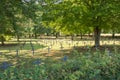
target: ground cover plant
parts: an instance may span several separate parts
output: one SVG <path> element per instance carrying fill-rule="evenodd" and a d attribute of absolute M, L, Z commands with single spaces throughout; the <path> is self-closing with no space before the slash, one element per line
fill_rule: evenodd
<path fill-rule="evenodd" d="M 51 49 L 51 53 L 47 53 L 47 51 L 42 49 L 42 50 L 40 50 L 41 52 L 35 52 L 37 53 L 33 56 L 28 56 L 27 54 L 23 53 L 25 55 L 19 55 L 18 57 L 14 57 L 16 56 L 10 54 L 6 56 L 2 54 L 6 54 L 5 53 L 1 54 L 1 58 L 3 55 L 9 61 L 2 61 L 0 65 L 0 79 L 3 80 L 44 80 L 119 80 L 120 78 L 120 62 L 119 45 L 105 46 L 104 45 L 98 48 L 88 45 L 89 46 L 74 46 L 67 50 L 60 49 L 60 50 L 61 51 L 52 53 L 52 51 Z M 42 53 L 42 51 L 43 50 L 45 53 Z M 13 65 L 13 62 L 17 62 L 15 63 Z M 60 47 L 60 45 L 58 42 L 57 45 L 58 43 Z M 76 43 L 77 42 L 73 43 L 76 44 Z M 32 53 L 31 51 L 30 53 Z M 64 45 L 64 42 L 63 43 Z M 68 46 L 69 48 L 69 45 Z M 53 47 L 54 49 L 54 46 Z"/>
<path fill-rule="evenodd" d="M 11 67 L 7 69 L 2 73 L 0 73 L 0 79 L 3 80 L 7 80 L 7 79 L 11 80 L 15 79 L 20 80 L 39 80 L 39 79 L 44 80 L 89 80 L 119 80 L 120 78 L 120 67 L 119 69 L 120 63 L 120 54 L 116 53 L 111 54 L 113 55 L 109 55 L 109 53 L 105 52 L 101 53 L 98 51 L 92 54 L 88 53 L 80 53 L 76 51 L 70 54 L 74 56 L 71 59 L 69 56 L 67 60 L 62 59 L 59 61 L 49 61 L 49 63 L 46 63 L 46 61 L 38 59 L 37 58 L 37 62 L 31 62 L 29 68 L 23 67 L 22 65 L 19 67 Z"/>

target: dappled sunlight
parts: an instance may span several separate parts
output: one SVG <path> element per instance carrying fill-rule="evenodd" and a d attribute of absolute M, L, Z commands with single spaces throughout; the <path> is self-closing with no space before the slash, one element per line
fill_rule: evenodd
<path fill-rule="evenodd" d="M 120 80 L 120 40 L 120 1 L 118 0 L 12 0 L 1 0 L 0 5 L 0 80 L 58 80 Z"/>
<path fill-rule="evenodd" d="M 43 67 L 42 71 L 44 68 L 49 69 L 53 71 L 55 70 L 53 69 L 57 69 L 62 70 L 58 68 L 60 68 L 64 69 L 64 65 L 66 68 L 65 70 L 70 68 L 68 67 L 71 67 L 72 71 L 77 70 L 80 68 L 74 69 L 72 69 L 75 66 L 73 65 L 78 65 L 78 63 L 84 63 L 85 60 L 94 60 L 94 57 L 98 57 L 98 55 L 102 56 L 104 54 L 106 58 L 106 55 L 111 57 L 111 56 L 116 54 L 114 53 L 119 53 L 120 51 L 120 41 L 118 40 L 112 41 L 114 40 L 104 40 L 100 42 L 101 44 L 102 45 L 98 47 L 94 47 L 94 42 L 91 40 L 74 40 L 74 41 L 67 39 L 40 39 L 42 40 L 37 39 L 35 40 L 26 41 L 22 41 L 18 43 L 16 44 L 18 45 L 9 46 L 9 45 L 4 46 L 0 47 L 0 71 L 3 72 L 8 68 L 9 70 L 9 67 L 14 69 L 14 68 L 19 70 L 26 69 L 23 71 L 26 71 L 27 69 L 28 73 L 30 68 L 30 71 L 33 70 L 38 67 L 38 69 L 37 70 Z M 88 63 L 90 67 L 93 63 Z M 88 69 L 88 65 L 86 65 L 87 70 Z M 100 63 L 104 62 L 104 58 L 103 61 Z M 8 45 L 9 43 L 10 42 L 11 43 L 9 40 Z M 66 66 L 68 64 L 69 66 Z M 94 56 L 95 55 L 97 56 Z M 96 65 L 96 62 L 95 63 Z M 84 64 L 83 65 L 84 67 Z M 40 66 L 42 67 L 39 67 Z M 49 68 L 46 68 L 47 67 Z"/>
<path fill-rule="evenodd" d="M 7 60 L 8 61 L 15 61 L 14 59 L 17 57 L 29 58 L 33 59 L 34 58 L 45 58 L 49 57 L 54 59 L 60 58 L 66 54 L 66 55 L 70 55 L 69 54 L 72 50 L 76 49 L 81 52 L 88 51 L 93 45 L 94 44 L 93 41 L 89 40 L 85 41 L 87 40 L 74 41 L 76 40 L 72 41 L 67 39 L 49 39 L 51 40 L 45 39 L 40 40 L 38 39 L 33 39 L 35 40 L 28 39 L 31 40 L 34 47 L 34 56 L 33 54 L 32 47 L 31 49 L 30 43 L 29 41 L 25 43 L 21 38 L 21 42 L 19 42 L 19 44 L 12 45 L 10 41 L 6 43 L 10 44 L 9 43 L 11 44 L 9 45 L 8 45 L 0 47 L 1 51 L 0 52 L 1 52 L 0 56 L 2 57 L 0 60 L 0 62 Z M 101 48 L 103 52 L 105 49 L 106 48 L 110 49 L 112 52 L 113 50 L 112 46 L 114 46 L 119 49 L 120 45 L 120 41 L 118 40 L 104 40 L 100 42 L 101 44 L 100 50 Z M 22 44 L 22 48 L 20 48 L 21 46 Z M 91 50 L 94 51 L 94 49 Z M 17 49 L 18 51 L 18 52 L 16 51 Z M 45 46 L 40 46 L 43 45 Z"/>

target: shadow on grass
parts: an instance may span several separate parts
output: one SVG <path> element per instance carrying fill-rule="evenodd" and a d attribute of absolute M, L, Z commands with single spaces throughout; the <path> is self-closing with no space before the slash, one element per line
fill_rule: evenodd
<path fill-rule="evenodd" d="M 109 50 L 110 52 L 115 53 L 116 50 L 119 54 L 120 50 L 120 45 L 102 45 L 102 46 L 95 48 L 97 47 L 91 46 L 85 46 L 75 47 L 75 49 L 79 52 L 84 52 L 82 53 L 90 51 L 88 52 L 92 53 L 98 51 L 102 53 L 106 51 L 104 50 Z"/>
<path fill-rule="evenodd" d="M 5 47 L 17 46 L 19 44 L 17 43 L 11 43 L 7 44 L 3 44 L 5 45 L 3 46 L 0 44 L 0 47 Z"/>
<path fill-rule="evenodd" d="M 37 60 L 39 58 L 35 58 L 31 56 L 29 56 L 27 57 L 22 55 L 21 57 L 21 55 L 19 56 L 7 54 L 3 54 L 0 56 L 5 56 L 3 57 L 7 60 L 1 62 L 0 60 L 0 71 L 4 71 L 5 70 L 1 68 L 2 63 L 6 62 L 13 65 L 12 66 L 12 67 L 21 68 L 30 68 L 34 66 L 33 62 Z"/>
<path fill-rule="evenodd" d="M 61 61 L 59 59 L 61 59 L 63 57 L 64 53 L 68 52 L 68 50 L 64 50 L 61 52 L 59 51 L 54 51 L 56 52 L 52 51 L 54 52 L 49 54 L 47 53 L 39 54 L 35 54 L 35 56 L 30 55 L 26 55 L 26 53 L 22 54 L 19 54 L 19 56 L 16 56 L 16 54 L 14 54 L 2 53 L 0 56 L 2 56 L 7 60 L 4 60 L 11 64 L 17 68 L 23 68 L 21 67 L 28 68 L 32 68 L 34 66 L 33 62 L 37 60 L 38 59 L 39 59 L 43 62 L 47 64 L 58 63 L 56 62 Z M 1 62 L 0 64 L 2 64 L 2 62 L 5 62 L 3 61 L 0 61 Z M 41 57 L 44 56 L 44 58 Z M 4 71 L 1 69 L 0 69 L 0 70 Z M 56 57 L 57 59 L 55 59 Z M 62 53 L 62 56 L 61 54 Z"/>
<path fill-rule="evenodd" d="M 56 61 L 60 61 L 61 58 L 66 55 L 67 57 L 73 59 L 71 58 L 75 58 L 73 55 L 74 51 L 73 53 L 73 50 L 77 50 L 79 54 L 80 53 L 85 53 L 89 51 L 90 54 L 96 52 L 96 50 L 98 50 L 102 53 L 105 52 L 106 48 L 107 49 L 111 52 L 114 53 L 116 49 L 119 54 L 120 50 L 120 45 L 113 45 L 115 46 L 111 45 L 103 45 L 97 48 L 97 49 L 94 47 L 90 46 L 89 48 L 84 46 L 76 47 L 69 49 L 62 50 L 58 50 L 54 51 L 56 50 L 50 51 L 52 52 L 48 54 L 47 51 L 39 54 L 35 54 L 35 56 L 27 56 L 26 53 L 22 54 L 18 56 L 12 54 L 2 53 L 0 56 L 4 56 L 4 57 L 7 61 L 7 62 L 12 64 L 18 68 L 22 68 L 22 67 L 26 68 L 30 68 L 35 65 L 32 63 L 37 59 L 39 58 L 40 59 L 45 63 L 47 64 L 56 63 L 58 62 Z M 42 56 L 46 57 L 43 59 Z"/>
<path fill-rule="evenodd" d="M 0 45 L 0 50 L 31 50 L 32 48 L 30 44 L 31 43 L 24 43 L 26 44 L 22 43 L 14 43 L 10 44 L 6 44 L 3 46 Z M 43 45 L 37 44 L 33 44 L 33 46 L 35 50 L 40 49 L 46 47 Z"/>

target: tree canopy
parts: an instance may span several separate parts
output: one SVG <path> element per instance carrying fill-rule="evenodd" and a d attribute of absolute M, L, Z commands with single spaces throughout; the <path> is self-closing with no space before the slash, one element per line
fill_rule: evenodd
<path fill-rule="evenodd" d="M 13 35 L 17 36 L 17 37 L 19 41 L 19 37 L 21 33 L 22 34 L 24 29 L 27 27 L 32 27 L 27 25 L 26 25 L 30 20 L 32 24 L 36 24 L 41 21 L 41 11 L 42 7 L 41 6 L 41 2 L 39 1 L 31 0 L 27 1 L 29 0 L 1 0 L 0 7 L 0 38 L 3 46 L 4 44 L 5 36 L 9 34 L 9 35 Z"/>
<path fill-rule="evenodd" d="M 119 26 L 120 14 L 120 10 L 119 8 L 120 4 L 119 0 L 88 0 L 64 0 L 58 4 L 52 4 L 49 8 L 47 13 L 44 13 L 45 16 L 45 14 L 47 15 L 46 21 L 48 20 L 48 22 L 53 22 L 59 25 L 60 29 L 63 29 L 63 31 L 73 32 L 73 33 L 77 32 L 79 33 L 83 31 L 84 29 L 85 33 L 90 27 L 94 33 L 95 47 L 100 46 L 100 37 L 101 29 L 106 30 L 104 29 L 109 29 L 118 28 Z M 116 23 L 116 27 L 115 25 Z"/>
<path fill-rule="evenodd" d="M 28 34 L 32 32 L 33 35 L 39 34 L 39 30 L 43 29 L 43 28 L 47 30 L 47 26 L 48 27 L 55 30 L 57 32 L 61 31 L 62 32 L 66 34 L 81 34 L 90 32 L 94 33 L 94 35 L 95 47 L 100 46 L 100 38 L 101 30 L 107 30 L 115 32 L 119 32 L 120 28 L 119 29 L 120 14 L 120 10 L 119 8 L 120 4 L 119 0 L 75 0 L 1 0 L 0 7 L 0 38 L 3 45 L 4 43 L 4 39 L 5 35 L 13 35 L 13 34 L 19 39 L 20 34 L 24 34 L 24 30 L 28 32 Z"/>

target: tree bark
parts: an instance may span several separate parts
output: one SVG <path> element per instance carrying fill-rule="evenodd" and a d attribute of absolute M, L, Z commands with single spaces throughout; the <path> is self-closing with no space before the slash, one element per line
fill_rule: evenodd
<path fill-rule="evenodd" d="M 90 33 L 88 33 L 88 36 L 91 37 Z"/>
<path fill-rule="evenodd" d="M 75 35 L 71 34 L 71 40 L 74 40 L 74 36 Z"/>
<path fill-rule="evenodd" d="M 101 29 L 98 28 L 100 27 L 95 27 L 94 30 L 94 37 L 95 45 L 93 46 L 98 47 L 100 46 L 100 39 Z"/>
<path fill-rule="evenodd" d="M 55 37 L 56 35 L 56 40 L 60 35 L 60 33 L 58 32 L 57 31 Z"/>
<path fill-rule="evenodd" d="M 31 38 L 31 34 L 30 33 L 28 34 L 29 38 Z"/>
<path fill-rule="evenodd" d="M 58 37 L 58 33 L 57 32 L 55 36 L 57 40 Z"/>
<path fill-rule="evenodd" d="M 34 26 L 34 36 L 36 40 L 37 38 L 37 26 Z"/>
<path fill-rule="evenodd" d="M 81 32 L 80 35 L 81 39 L 83 39 L 83 34 Z"/>
<path fill-rule="evenodd" d="M 113 29 L 112 33 L 112 37 L 114 40 L 115 36 L 115 31 Z"/>
<path fill-rule="evenodd" d="M 17 41 L 19 42 L 20 37 L 18 33 L 17 34 Z"/>
<path fill-rule="evenodd" d="M 4 36 L 1 36 L 1 45 L 4 46 Z"/>
<path fill-rule="evenodd" d="M 35 39 L 37 39 L 37 33 L 33 34 L 35 35 Z"/>

